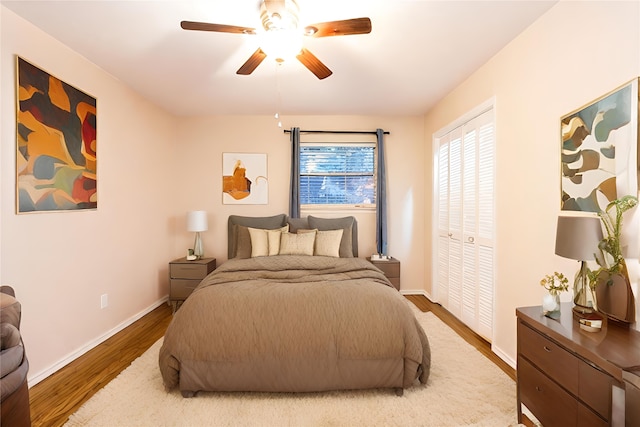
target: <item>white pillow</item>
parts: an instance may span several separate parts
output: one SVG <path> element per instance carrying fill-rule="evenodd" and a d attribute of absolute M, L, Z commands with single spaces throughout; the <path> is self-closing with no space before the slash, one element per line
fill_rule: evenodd
<path fill-rule="evenodd" d="M 312 256 L 314 252 L 315 233 L 305 233 L 297 234 L 284 232 L 281 233 L 280 254 L 283 255 L 307 255 Z"/>
<path fill-rule="evenodd" d="M 267 256 L 278 255 L 280 248 L 280 236 L 283 232 L 287 232 L 289 227 L 287 224 L 286 226 L 273 230 L 259 229 L 248 227 L 252 246 L 251 257 Z"/>
<path fill-rule="evenodd" d="M 344 231 L 342 228 L 337 230 L 317 231 L 315 242 L 314 255 L 318 256 L 339 257 L 340 255 L 340 247 L 342 236 Z"/>

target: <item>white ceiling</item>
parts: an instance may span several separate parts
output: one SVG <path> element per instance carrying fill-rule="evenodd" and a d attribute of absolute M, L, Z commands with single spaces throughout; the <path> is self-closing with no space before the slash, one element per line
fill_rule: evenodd
<path fill-rule="evenodd" d="M 235 75 L 236 71 L 258 47 L 258 36 L 182 30 L 179 25 L 181 20 L 188 20 L 259 28 L 259 0 L 102 1 L 16 1 L 0 0 L 2 4 L 62 42 L 126 84 L 152 102 L 177 115 L 240 114 L 272 114 L 277 108 L 284 114 L 317 115 L 418 115 L 426 113 L 436 102 L 464 80 L 558 1 L 537 0 L 485 1 L 383 0 L 299 0 L 302 25 L 368 16 L 372 22 L 372 33 L 365 35 L 305 39 L 305 46 L 333 71 L 333 75 L 320 81 L 295 59 L 278 66 L 269 57 L 249 76 Z"/>

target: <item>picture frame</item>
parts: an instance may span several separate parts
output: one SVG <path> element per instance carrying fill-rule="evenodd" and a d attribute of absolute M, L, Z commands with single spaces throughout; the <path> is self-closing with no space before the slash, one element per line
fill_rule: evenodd
<path fill-rule="evenodd" d="M 97 184 L 97 131 L 96 121 L 97 115 L 96 98 L 74 87 L 18 56 L 16 60 L 17 76 L 16 105 L 16 213 L 51 211 L 73 211 L 97 208 L 98 201 Z"/>
<path fill-rule="evenodd" d="M 268 204 L 267 154 L 241 153 L 223 153 L 222 181 L 222 188 L 223 204 L 243 204 L 245 205 Z"/>
<path fill-rule="evenodd" d="M 622 196 L 638 194 L 638 165 L 640 164 L 638 147 L 639 123 L 639 100 L 638 86 L 640 78 L 636 78 L 561 118 L 561 210 L 597 213 L 605 210 L 608 203 Z"/>

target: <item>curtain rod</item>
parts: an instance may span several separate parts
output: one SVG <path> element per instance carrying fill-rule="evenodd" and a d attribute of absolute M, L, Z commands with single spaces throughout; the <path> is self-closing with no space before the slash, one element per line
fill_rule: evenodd
<path fill-rule="evenodd" d="M 374 131 L 338 131 L 316 130 L 300 130 L 300 133 L 321 133 L 344 134 L 374 134 L 374 135 L 378 132 Z M 292 130 L 286 129 L 285 128 L 284 133 L 290 133 L 291 131 Z M 382 132 L 386 135 L 391 134 L 389 133 L 391 132 L 387 131 Z"/>

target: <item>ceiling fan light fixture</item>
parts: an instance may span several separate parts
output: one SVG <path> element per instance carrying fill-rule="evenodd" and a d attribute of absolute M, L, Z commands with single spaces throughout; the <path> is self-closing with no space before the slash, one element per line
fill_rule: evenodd
<path fill-rule="evenodd" d="M 295 58 L 296 56 L 301 50 L 303 46 L 303 36 L 301 32 L 297 30 L 282 30 L 274 30 L 266 31 L 261 35 L 262 37 L 260 44 L 261 49 L 270 57 L 274 58 L 277 62 L 281 62 Z"/>
<path fill-rule="evenodd" d="M 307 36 L 315 38 L 350 35 L 367 34 L 371 32 L 371 20 L 367 17 L 315 23 L 305 28 L 299 28 L 299 8 L 297 0 L 261 0 L 260 17 L 263 29 L 262 31 L 253 28 L 203 22 L 181 21 L 181 27 L 186 30 L 194 30 L 241 34 L 256 34 L 260 39 L 260 46 L 235 73 L 241 75 L 249 75 L 259 66 L 269 54 L 279 64 L 294 57 L 320 80 L 324 79 L 332 75 L 332 71 L 319 59 L 307 49 L 303 47 L 302 39 Z"/>
<path fill-rule="evenodd" d="M 295 0 L 264 0 L 261 6 L 260 16 L 263 28 L 267 31 L 277 30 L 281 30 L 285 29 L 290 30 L 297 29 L 299 21 L 299 6 Z"/>

